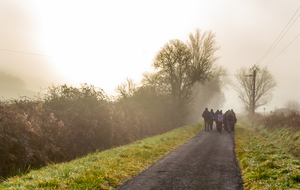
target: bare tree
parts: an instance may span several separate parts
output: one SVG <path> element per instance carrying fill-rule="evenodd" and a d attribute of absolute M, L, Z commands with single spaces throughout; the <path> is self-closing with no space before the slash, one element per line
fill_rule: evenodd
<path fill-rule="evenodd" d="M 173 103 L 173 112 L 174 120 L 173 118 L 174 125 L 181 125 L 181 117 L 183 113 L 185 102 L 189 98 L 192 82 L 190 79 L 191 73 L 191 63 L 192 55 L 190 50 L 186 44 L 179 40 L 170 40 L 169 43 L 165 44 L 163 48 L 158 52 L 154 60 L 153 65 L 156 71 L 153 75 L 144 75 L 145 79 L 150 83 L 154 83 L 161 91 L 166 91 L 163 93 L 170 95 Z"/>
<path fill-rule="evenodd" d="M 243 103 L 244 103 L 245 109 L 247 111 L 250 113 L 254 113 L 256 109 L 262 106 L 267 104 L 272 98 L 272 91 L 277 84 L 274 78 L 265 66 L 265 68 L 259 68 L 258 66 L 254 66 L 250 69 L 248 69 L 244 67 L 237 71 L 236 76 L 238 83 L 239 84 L 233 84 L 233 86 L 234 90 L 238 92 L 238 96 Z"/>
<path fill-rule="evenodd" d="M 205 82 L 210 79 L 212 71 L 213 64 L 215 63 L 218 58 L 214 55 L 217 50 L 220 48 L 216 46 L 215 35 L 215 34 L 210 31 L 201 33 L 200 29 L 196 29 L 195 34 L 191 33 L 189 35 L 189 40 L 187 43 L 192 53 L 192 61 L 193 71 L 192 75 L 193 75 L 195 81 Z"/>
<path fill-rule="evenodd" d="M 121 98 L 126 98 L 132 96 L 133 96 L 133 95 L 137 88 L 137 86 L 134 82 L 133 79 L 129 78 L 126 78 L 126 82 L 122 82 L 120 85 L 119 84 L 115 90 L 119 94 Z"/>
<path fill-rule="evenodd" d="M 179 40 L 171 40 L 163 46 L 163 47 L 157 54 L 154 60 L 153 65 L 156 72 L 151 74 L 149 73 L 144 74 L 144 78 L 143 83 L 150 84 L 158 89 L 162 93 L 170 95 L 173 102 L 174 109 L 174 122 L 176 126 L 182 125 L 184 119 L 188 113 L 188 104 L 191 102 L 193 94 L 193 88 L 196 83 L 204 83 L 212 77 L 212 67 L 217 58 L 214 57 L 214 54 L 217 49 L 214 34 L 210 32 L 206 32 L 201 34 L 200 30 L 196 30 L 196 35 L 190 34 L 190 40 L 187 44 Z"/>

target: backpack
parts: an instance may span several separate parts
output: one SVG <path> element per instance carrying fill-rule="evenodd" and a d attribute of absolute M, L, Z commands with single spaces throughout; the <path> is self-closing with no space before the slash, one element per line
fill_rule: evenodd
<path fill-rule="evenodd" d="M 223 115 L 219 114 L 221 115 L 218 115 L 218 122 L 223 122 Z"/>
<path fill-rule="evenodd" d="M 234 119 L 234 117 L 232 113 L 228 113 L 227 118 L 226 119 L 230 121 L 233 121 Z"/>

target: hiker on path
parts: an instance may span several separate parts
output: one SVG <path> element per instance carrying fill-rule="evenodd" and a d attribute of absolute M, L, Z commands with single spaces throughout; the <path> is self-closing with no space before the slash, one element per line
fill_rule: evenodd
<path fill-rule="evenodd" d="M 222 110 L 220 110 L 216 118 L 215 117 L 216 127 L 219 132 L 223 131 L 222 130 L 223 119 L 224 117 L 222 113 Z"/>
<path fill-rule="evenodd" d="M 226 130 L 227 132 L 227 116 L 230 110 L 227 110 L 224 114 L 223 127 L 225 132 Z"/>
<path fill-rule="evenodd" d="M 213 109 L 211 109 L 210 114 L 210 130 L 212 130 L 213 123 L 214 119 L 214 114 Z"/>
<path fill-rule="evenodd" d="M 205 108 L 205 110 L 202 115 L 202 116 L 204 119 L 205 127 L 205 131 L 208 131 L 209 129 L 209 127 L 210 123 L 209 125 L 210 121 L 210 111 L 209 113 L 208 108 Z"/>
<path fill-rule="evenodd" d="M 231 111 L 234 117 L 234 123 L 238 122 L 237 121 L 236 115 L 234 111 L 233 110 L 232 108 Z"/>
<path fill-rule="evenodd" d="M 233 110 L 232 108 L 231 111 L 234 117 L 233 127 L 232 131 L 234 131 L 235 127 L 235 124 L 237 121 L 236 115 L 234 111 Z"/>
<path fill-rule="evenodd" d="M 231 127 L 234 121 L 234 116 L 232 112 L 230 111 L 229 110 L 226 116 L 227 126 L 228 133 L 232 132 L 231 131 Z"/>
<path fill-rule="evenodd" d="M 221 111 L 217 110 L 214 115 L 214 119 L 216 119 L 219 114 L 219 112 Z"/>

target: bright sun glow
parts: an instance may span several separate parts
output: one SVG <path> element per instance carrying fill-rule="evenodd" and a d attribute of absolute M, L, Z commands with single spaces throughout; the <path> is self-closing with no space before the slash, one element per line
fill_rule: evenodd
<path fill-rule="evenodd" d="M 114 15 L 107 10 L 99 3 L 94 6 L 82 7 L 82 4 L 71 3 L 74 6 L 66 11 L 67 4 L 62 4 L 61 8 L 53 7 L 55 4 L 42 2 L 38 4 L 41 16 L 40 21 L 43 26 L 43 38 L 44 46 L 48 54 L 53 55 L 53 63 L 58 71 L 65 77 L 70 79 L 76 83 L 87 83 L 104 88 L 114 89 L 116 85 L 123 81 L 128 77 L 136 79 L 140 79 L 143 72 L 150 68 L 152 55 L 149 51 L 155 52 L 141 43 L 135 44 L 131 43 L 133 38 L 140 38 L 145 36 L 137 36 L 133 33 L 125 30 L 121 31 L 119 27 L 127 27 L 125 26 L 116 26 L 115 21 L 120 20 L 119 15 Z M 97 9 L 92 7 L 102 7 L 102 11 Z M 55 10 L 55 14 L 51 13 Z"/>
<path fill-rule="evenodd" d="M 104 89 L 108 89 L 109 93 L 113 92 L 117 85 L 124 81 L 127 77 L 139 82 L 144 72 L 150 70 L 152 61 L 157 51 L 167 42 L 171 39 L 179 39 L 186 40 L 189 33 L 196 29 L 195 24 L 200 20 L 189 20 L 189 22 L 185 22 L 183 17 L 178 13 L 178 10 L 190 8 L 188 3 L 183 4 L 179 2 L 169 1 L 161 2 L 162 1 L 142 3 L 139 1 L 118 1 L 117 6 L 114 2 L 92 1 L 83 2 L 71 1 L 61 1 L 53 3 L 53 1 L 37 1 L 36 4 L 43 33 L 43 43 L 48 55 L 53 56 L 53 63 L 60 74 L 77 84 L 82 83 L 86 83 L 94 85 Z M 165 8 L 168 8 L 171 2 L 174 8 L 168 10 L 172 16 L 171 20 L 165 16 Z M 178 25 L 178 22 L 186 23 L 184 27 Z M 131 5 L 139 6 L 139 9 L 133 9 Z M 194 8 L 201 12 L 205 11 L 204 6 L 202 11 L 195 6 Z M 156 13 L 151 12 L 155 9 Z"/>

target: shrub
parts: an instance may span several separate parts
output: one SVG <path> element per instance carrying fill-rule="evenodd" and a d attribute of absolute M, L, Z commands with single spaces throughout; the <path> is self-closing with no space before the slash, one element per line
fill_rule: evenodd
<path fill-rule="evenodd" d="M 4 101 L 0 102 L 0 155 L 1 159 L 0 168 L 0 176 L 5 177 L 26 171 L 29 168 L 36 167 L 40 167 L 52 162 L 58 163 L 71 160 L 99 150 L 104 150 L 112 147 L 126 144 L 146 137 L 164 133 L 173 129 L 170 98 L 166 95 L 157 93 L 154 87 L 146 86 L 141 87 L 132 92 L 129 96 L 123 96 L 117 97 L 114 101 L 106 95 L 102 89 L 90 85 L 84 84 L 79 88 L 71 87 L 65 85 L 49 87 L 47 93 L 44 97 L 31 99 L 24 97 L 17 100 Z"/>
<path fill-rule="evenodd" d="M 73 159 L 84 155 L 97 149 L 103 150 L 110 147 L 111 142 L 111 128 L 109 104 L 103 90 L 85 84 L 80 88 L 68 87 L 65 85 L 50 88 L 45 100 L 43 107 L 48 113 L 52 114 L 53 119 L 58 123 L 58 130 L 55 131 L 55 142 L 61 153 L 59 155 L 55 155 L 52 159 L 56 159 L 62 161 Z"/>
<path fill-rule="evenodd" d="M 300 129 L 300 115 L 295 112 L 292 112 L 288 114 L 280 113 L 275 112 L 275 113 L 272 114 L 268 116 L 264 119 L 264 124 L 267 129 L 274 129 L 279 128 L 279 129 L 288 127 L 296 131 L 299 131 Z"/>

